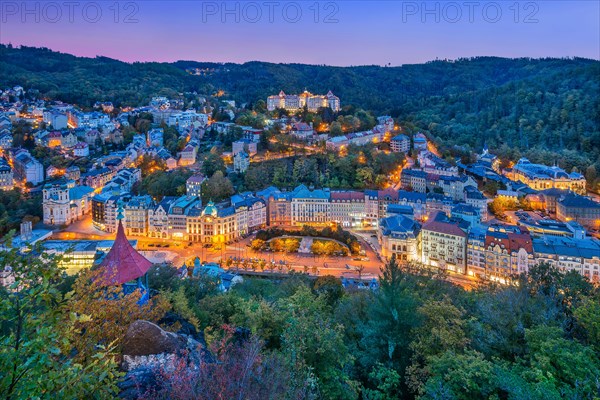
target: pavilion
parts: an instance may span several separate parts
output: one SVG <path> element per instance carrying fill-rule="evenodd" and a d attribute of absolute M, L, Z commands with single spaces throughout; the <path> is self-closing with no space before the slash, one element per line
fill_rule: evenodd
<path fill-rule="evenodd" d="M 125 293 L 127 294 L 131 293 L 137 289 L 141 290 L 143 294 L 141 301 L 148 297 L 148 293 L 147 272 L 153 264 L 134 249 L 127 239 L 124 230 L 122 222 L 122 215 L 120 211 L 117 218 L 119 219 L 116 237 L 114 244 L 108 253 L 98 266 L 102 271 L 100 278 L 102 286 L 113 286 L 122 285 Z M 145 278 L 143 282 L 142 278 Z"/>

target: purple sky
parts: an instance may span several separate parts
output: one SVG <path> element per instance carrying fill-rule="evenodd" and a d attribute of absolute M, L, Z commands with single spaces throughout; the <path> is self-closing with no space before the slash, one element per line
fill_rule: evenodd
<path fill-rule="evenodd" d="M 370 2 L 346 0 L 336 1 L 180 1 L 72 1 L 79 4 L 71 7 L 64 0 L 31 2 L 3 0 L 0 4 L 0 42 L 16 45 L 44 46 L 58 51 L 84 56 L 101 55 L 126 61 L 168 61 L 183 60 L 244 62 L 253 60 L 337 65 L 392 64 L 418 63 L 440 58 L 454 58 L 484 55 L 511 57 L 554 57 L 575 56 L 600 59 L 600 1 L 444 1 L 384 1 Z"/>

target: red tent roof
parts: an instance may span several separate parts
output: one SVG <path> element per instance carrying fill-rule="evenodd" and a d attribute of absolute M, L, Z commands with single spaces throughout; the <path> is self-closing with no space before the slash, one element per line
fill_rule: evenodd
<path fill-rule="evenodd" d="M 149 269 L 152 265 L 152 263 L 136 251 L 130 244 L 125 235 L 123 226 L 121 221 L 119 221 L 118 230 L 114 244 L 109 252 L 101 262 L 100 267 L 103 271 L 101 278 L 103 285 L 120 285 L 143 276 Z"/>

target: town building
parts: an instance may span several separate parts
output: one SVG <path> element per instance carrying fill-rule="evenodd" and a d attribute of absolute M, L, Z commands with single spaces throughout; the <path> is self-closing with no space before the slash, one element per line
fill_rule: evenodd
<path fill-rule="evenodd" d="M 410 149 L 410 138 L 405 135 L 401 134 L 400 135 L 394 136 L 390 141 L 390 147 L 393 152 L 397 152 L 408 153 Z"/>
<path fill-rule="evenodd" d="M 589 198 L 581 196 L 572 193 L 564 196 L 559 200 L 557 202 L 557 208 L 556 215 L 558 220 L 563 221 L 575 221 L 590 230 L 600 230 L 600 203 L 594 201 Z"/>
<path fill-rule="evenodd" d="M 8 163 L 5 159 L 0 157 L 0 190 L 12 190 L 14 187 L 13 177 L 13 173 L 12 169 Z"/>
<path fill-rule="evenodd" d="M 76 157 L 88 157 L 90 154 L 89 144 L 85 142 L 78 142 L 73 148 L 73 155 Z"/>
<path fill-rule="evenodd" d="M 444 195 L 450 197 L 456 201 L 465 201 L 465 188 L 468 186 L 477 187 L 477 184 L 473 178 L 467 175 L 451 176 L 441 175 L 438 180 L 437 186 L 443 190 Z"/>
<path fill-rule="evenodd" d="M 504 283 L 508 278 L 528 271 L 528 266 L 533 256 L 532 238 L 529 233 L 525 228 L 518 226 L 494 224 L 487 228 L 485 243 L 485 270 L 483 273 L 487 279 L 497 280 Z M 481 270 L 476 272 L 481 275 Z"/>
<path fill-rule="evenodd" d="M 31 155 L 26 149 L 10 149 L 8 153 L 9 161 L 13 168 L 14 180 L 24 187 L 27 182 L 28 183 L 36 185 L 44 181 L 44 169 L 42 164 L 33 157 Z"/>
<path fill-rule="evenodd" d="M 249 167 L 250 163 L 250 159 L 249 155 L 245 152 L 242 151 L 235 154 L 233 158 L 233 162 L 234 172 L 240 173 L 244 173 Z"/>
<path fill-rule="evenodd" d="M 419 166 L 420 164 L 421 169 L 427 173 L 443 176 L 459 176 L 458 168 L 443 159 L 428 151 L 421 151 L 418 156 Z"/>
<path fill-rule="evenodd" d="M 282 91 L 277 95 L 269 96 L 267 99 L 267 108 L 269 111 L 273 111 L 277 109 L 284 109 L 291 112 L 296 112 L 306 107 L 311 112 L 316 112 L 320 109 L 318 108 L 327 107 L 331 108 L 333 112 L 338 112 L 340 109 L 340 99 L 330 91 L 325 95 L 314 95 L 307 91 L 305 91 L 299 95 L 287 95 Z"/>
<path fill-rule="evenodd" d="M 202 184 L 206 181 L 206 177 L 201 174 L 194 174 L 187 179 L 186 184 L 186 193 L 188 196 L 192 196 L 196 197 L 201 198 Z"/>
<path fill-rule="evenodd" d="M 68 225 L 75 221 L 80 219 L 83 215 L 88 213 L 91 209 L 91 200 L 93 192 L 92 188 L 85 186 L 75 186 L 75 182 L 62 179 L 56 182 L 46 184 L 43 189 L 43 223 L 50 225 Z"/>
<path fill-rule="evenodd" d="M 596 283 L 600 283 L 600 241 L 590 238 L 580 239 L 564 237 L 550 236 L 544 236 L 542 237 L 533 239 L 533 250 L 535 253 L 535 259 L 530 262 L 532 266 L 543 262 L 548 263 L 553 266 L 564 272 L 574 271 L 587 278 L 592 282 Z"/>
<path fill-rule="evenodd" d="M 367 222 L 365 204 L 365 195 L 363 192 L 355 191 L 331 191 L 330 193 L 329 214 L 331 222 L 334 222 L 338 224 L 343 228 L 363 228 Z"/>
<path fill-rule="evenodd" d="M 299 139 L 306 140 L 310 139 L 314 134 L 312 123 L 308 124 L 303 122 L 298 122 L 293 124 L 290 130 L 290 134 L 295 137 Z"/>
<path fill-rule="evenodd" d="M 291 208 L 291 224 L 295 226 L 310 225 L 319 225 L 324 226 L 330 223 L 331 220 L 329 210 L 330 189 L 321 189 L 309 190 L 306 186 L 301 185 L 295 189 L 292 195 Z"/>
<path fill-rule="evenodd" d="M 403 215 L 395 215 L 382 219 L 379 224 L 378 235 L 379 242 L 381 245 L 381 253 L 383 257 L 390 258 L 395 254 L 398 261 L 402 262 L 421 262 L 421 238 L 420 233 L 421 225 L 412 219 Z"/>
<path fill-rule="evenodd" d="M 382 142 L 385 136 L 385 131 L 379 126 L 375 126 L 372 130 L 357 132 L 331 138 L 326 141 L 326 149 L 331 150 L 338 151 L 348 147 L 350 145 L 354 145 L 361 146 L 370 143 L 378 143 Z"/>
<path fill-rule="evenodd" d="M 428 144 L 427 139 L 425 135 L 421 133 L 418 133 L 414 135 L 413 142 L 414 148 L 415 150 L 420 151 L 427 150 L 428 146 Z"/>
<path fill-rule="evenodd" d="M 422 227 L 421 233 L 422 261 L 425 265 L 449 270 L 457 273 L 466 274 L 466 250 L 468 234 L 458 221 L 449 219 L 446 214 L 439 212 L 431 215 L 427 221 Z"/>
<path fill-rule="evenodd" d="M 586 181 L 584 176 L 577 172 L 568 173 L 558 166 L 549 167 L 544 165 L 531 163 L 527 158 L 522 158 L 513 166 L 512 171 L 509 175 L 512 175 L 512 179 L 522 182 L 534 190 L 543 190 L 553 188 L 566 190 L 570 190 L 579 194 L 586 194 Z"/>
<path fill-rule="evenodd" d="M 401 175 L 401 182 L 402 188 L 409 191 L 413 191 L 421 193 L 426 193 L 427 189 L 427 173 L 421 170 L 411 169 L 403 169 Z"/>
<path fill-rule="evenodd" d="M 235 156 L 237 153 L 244 152 L 251 156 L 257 153 L 257 143 L 251 141 L 246 139 L 241 139 L 243 140 L 236 141 L 232 143 L 232 154 Z"/>

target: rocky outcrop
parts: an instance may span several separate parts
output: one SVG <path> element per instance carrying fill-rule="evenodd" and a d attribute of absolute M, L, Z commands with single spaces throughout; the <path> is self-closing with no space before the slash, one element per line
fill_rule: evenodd
<path fill-rule="evenodd" d="M 175 333 L 165 331 L 157 325 L 148 321 L 139 320 L 132 323 L 127 330 L 123 343 L 122 352 L 123 356 L 145 356 L 166 353 L 174 354 L 178 353 L 186 347 L 187 340 L 182 336 Z"/>
<path fill-rule="evenodd" d="M 202 362 L 212 362 L 212 357 L 207 350 L 202 338 L 197 333 L 194 326 L 190 324 L 180 324 L 182 331 L 175 333 L 166 331 L 159 326 L 148 321 L 138 320 L 130 325 L 124 339 L 122 349 L 122 369 L 126 372 L 126 376 L 118 385 L 121 390 L 120 397 L 124 399 L 136 399 L 143 398 L 147 391 L 157 389 L 161 383 L 161 378 L 157 374 L 159 370 L 168 371 L 174 369 L 178 358 L 184 357 L 190 365 L 198 365 Z M 177 316 L 171 316 L 171 320 L 177 320 Z M 195 338 L 202 339 L 202 343 Z"/>

